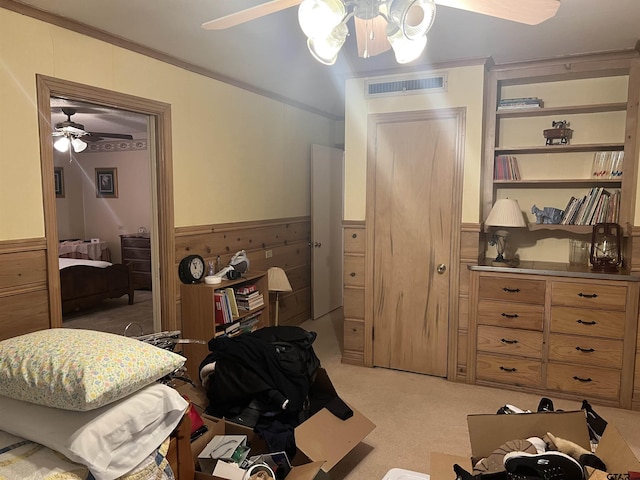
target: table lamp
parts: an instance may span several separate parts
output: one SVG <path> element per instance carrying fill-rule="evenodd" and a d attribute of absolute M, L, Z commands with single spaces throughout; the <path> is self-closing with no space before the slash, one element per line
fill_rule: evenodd
<path fill-rule="evenodd" d="M 516 199 L 503 198 L 505 199 L 497 199 L 485 222 L 485 226 L 500 227 L 527 227 L 523 215 L 518 203 Z M 510 260 L 505 259 L 505 253 L 509 235 L 509 231 L 501 228 L 494 232 L 489 242 L 490 245 L 496 245 L 497 257 L 492 263 L 493 266 L 515 266 L 519 261 L 515 258 Z"/>
<path fill-rule="evenodd" d="M 288 292 L 292 291 L 292 288 L 285 272 L 281 267 L 270 267 L 267 272 L 268 276 L 268 291 L 276 293 L 275 320 L 275 326 L 278 326 L 279 300 L 279 292 Z"/>

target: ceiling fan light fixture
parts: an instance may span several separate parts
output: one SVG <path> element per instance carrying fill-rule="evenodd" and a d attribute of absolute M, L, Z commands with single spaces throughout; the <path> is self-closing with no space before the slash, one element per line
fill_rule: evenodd
<path fill-rule="evenodd" d="M 427 43 L 427 36 L 425 35 L 414 40 L 407 38 L 403 33 L 401 28 L 395 27 L 387 37 L 395 54 L 396 60 L 399 64 L 403 64 L 408 63 L 416 59 L 421 55 L 425 48 Z"/>
<path fill-rule="evenodd" d="M 87 143 L 82 140 L 79 138 L 73 138 L 75 139 L 71 140 L 71 144 L 73 147 L 74 152 L 79 153 L 83 151 L 87 148 Z"/>
<path fill-rule="evenodd" d="M 66 136 L 62 136 L 62 137 L 55 141 L 54 144 L 54 148 L 58 151 L 62 153 L 64 153 L 68 151 L 71 143 L 68 137 Z"/>
<path fill-rule="evenodd" d="M 421 37 L 427 34 L 434 22 L 436 9 L 434 0 L 390 0 L 389 13 L 389 17 L 392 22 L 399 26 L 405 36 L 411 40 L 417 40 Z"/>
<path fill-rule="evenodd" d="M 341 23 L 346 15 L 346 7 L 342 0 L 303 0 L 298 9 L 298 18 L 301 29 L 307 37 L 312 39 L 325 38 L 331 34 L 335 27 Z"/>
<path fill-rule="evenodd" d="M 324 38 L 308 38 L 307 43 L 309 50 L 316 60 L 326 65 L 332 65 L 337 61 L 337 56 L 345 41 L 348 34 L 348 29 L 345 23 L 341 23 L 334 28 L 330 35 Z"/>

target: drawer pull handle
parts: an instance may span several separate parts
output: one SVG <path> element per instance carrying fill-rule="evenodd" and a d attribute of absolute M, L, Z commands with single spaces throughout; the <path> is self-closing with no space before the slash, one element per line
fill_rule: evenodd
<path fill-rule="evenodd" d="M 596 294 L 590 294 L 578 293 L 578 296 L 585 298 L 596 298 L 599 296 Z"/>
<path fill-rule="evenodd" d="M 357 238 L 357 234 L 355 233 L 353 233 L 352 236 L 352 238 L 355 238 L 353 239 Z"/>
<path fill-rule="evenodd" d="M 578 381 L 581 382 L 585 383 L 592 382 L 592 379 L 590 378 L 581 378 L 577 376 L 574 376 L 573 379 Z"/>
<path fill-rule="evenodd" d="M 591 353 L 596 351 L 592 348 L 585 349 L 581 347 L 577 346 L 576 349 L 578 351 L 586 353 Z"/>
<path fill-rule="evenodd" d="M 584 321 L 581 319 L 579 319 L 575 322 L 585 325 L 595 325 L 598 323 L 595 321 Z"/>
<path fill-rule="evenodd" d="M 517 318 L 519 317 L 518 314 L 511 314 L 503 313 L 500 315 L 506 318 Z"/>
<path fill-rule="evenodd" d="M 355 272 L 351 272 L 350 275 L 351 277 L 355 277 L 356 275 L 356 273 Z"/>
<path fill-rule="evenodd" d="M 515 372 L 518 370 L 515 368 L 509 368 L 501 366 L 500 365 L 500 370 L 507 372 Z"/>
<path fill-rule="evenodd" d="M 517 289 L 512 289 L 505 287 L 504 286 L 503 291 L 504 291 L 508 293 L 516 293 L 520 292 L 520 289 L 516 288 Z"/>
<path fill-rule="evenodd" d="M 501 338 L 501 342 L 507 344 L 516 344 L 519 342 L 516 340 L 508 340 L 503 338 L 502 340 Z"/>

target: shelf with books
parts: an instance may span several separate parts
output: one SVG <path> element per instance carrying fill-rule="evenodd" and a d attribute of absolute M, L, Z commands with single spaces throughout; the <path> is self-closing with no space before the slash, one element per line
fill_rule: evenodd
<path fill-rule="evenodd" d="M 256 271 L 244 273 L 241 278 L 234 280 L 224 280 L 219 284 L 181 284 L 180 291 L 182 333 L 185 338 L 203 340 L 207 342 L 217 335 L 227 335 L 238 330 L 241 334 L 243 323 L 255 318 L 252 327 L 261 328 L 269 325 L 269 310 L 267 276 L 266 272 Z M 198 378 L 198 370 L 200 363 L 208 353 L 207 345 L 185 344 L 184 352 L 187 359 L 186 366 L 191 378 Z M 238 304 L 237 292 L 245 287 L 251 287 L 264 296 L 263 304 L 250 310 L 243 310 Z M 226 314 L 222 313 L 217 314 L 216 298 L 221 300 L 225 298 L 228 302 Z M 235 299 L 236 308 L 231 307 Z M 224 306 L 220 305 L 220 311 Z"/>

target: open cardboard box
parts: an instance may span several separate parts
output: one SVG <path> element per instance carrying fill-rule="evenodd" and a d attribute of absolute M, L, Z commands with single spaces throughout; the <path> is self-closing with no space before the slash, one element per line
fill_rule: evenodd
<path fill-rule="evenodd" d="M 523 439 L 534 436 L 541 437 L 549 431 L 556 436 L 573 442 L 590 451 L 589 437 L 585 413 L 581 410 L 569 412 L 553 412 L 499 415 L 488 414 L 468 415 L 467 420 L 472 454 L 472 458 L 436 453 L 430 455 L 430 480 L 454 480 L 453 464 L 457 463 L 471 473 L 473 463 L 489 455 L 508 440 Z M 595 453 L 607 466 L 607 472 L 611 474 L 625 474 L 630 471 L 640 471 L 640 462 L 617 429 L 609 422 L 599 443 Z"/>
<path fill-rule="evenodd" d="M 346 420 L 341 420 L 324 408 L 294 429 L 295 439 L 298 451 L 292 461 L 293 468 L 286 478 L 288 480 L 314 480 L 321 470 L 327 473 L 374 429 L 376 425 L 351 406 L 354 415 Z M 206 415 L 202 415 L 204 423 L 209 427 L 206 433 L 191 444 L 194 463 L 197 459 L 198 455 L 215 435 L 246 435 L 251 448 L 250 456 L 266 452 L 266 444 L 251 428 Z M 326 371 L 320 368 L 316 377 L 315 386 L 328 391 L 334 391 Z M 202 400 L 201 391 L 190 386 L 177 388 L 182 394 L 186 395 L 195 403 L 196 398 Z M 200 472 L 196 472 L 195 480 L 225 480 Z"/>

